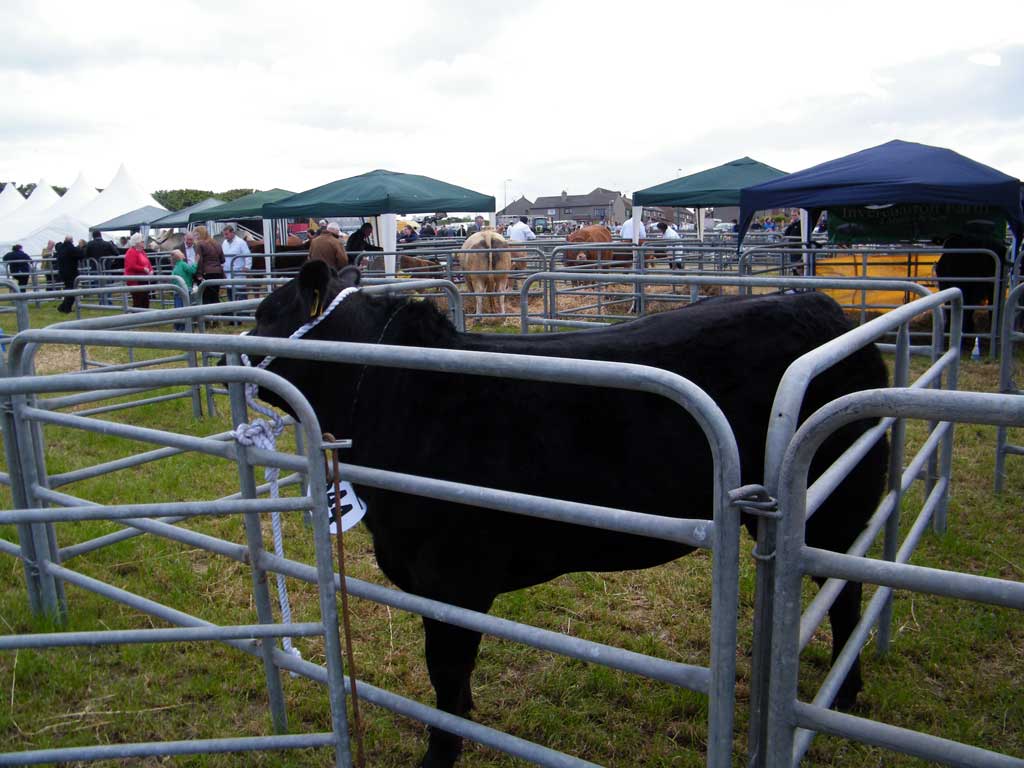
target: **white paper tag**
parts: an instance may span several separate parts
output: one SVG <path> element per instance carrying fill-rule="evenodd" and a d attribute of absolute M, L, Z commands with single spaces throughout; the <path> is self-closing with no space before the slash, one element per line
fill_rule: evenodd
<path fill-rule="evenodd" d="M 342 513 L 341 523 L 343 532 L 347 531 L 359 523 L 366 512 L 366 505 L 356 494 L 352 485 L 345 480 L 339 483 L 341 498 L 340 506 Z M 333 535 L 337 535 L 337 527 L 335 514 L 335 487 L 333 482 L 328 482 L 327 489 L 328 515 L 330 522 L 329 532 Z"/>

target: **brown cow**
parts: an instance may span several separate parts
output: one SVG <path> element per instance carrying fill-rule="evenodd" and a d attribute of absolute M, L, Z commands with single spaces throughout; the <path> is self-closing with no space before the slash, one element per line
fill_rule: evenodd
<path fill-rule="evenodd" d="M 566 238 L 568 243 L 611 243 L 613 238 L 610 230 L 602 225 L 589 225 L 570 233 Z M 616 253 L 612 251 L 580 251 L 568 251 L 565 256 L 565 266 L 582 266 L 590 262 L 616 261 Z M 621 253 L 619 259 L 631 260 L 630 254 Z"/>
<path fill-rule="evenodd" d="M 508 243 L 503 236 L 489 228 L 469 236 L 462 245 L 463 252 L 460 256 L 460 261 L 470 292 L 477 293 L 497 293 L 501 315 L 506 314 L 505 293 L 509 288 L 509 279 L 508 274 L 512 266 L 512 254 L 508 251 L 485 253 L 473 253 L 469 249 L 492 249 L 505 247 Z M 476 295 L 476 315 L 482 314 L 482 296 Z M 492 298 L 492 310 L 494 305 Z"/>
<path fill-rule="evenodd" d="M 444 277 L 444 272 L 439 263 L 431 260 L 400 254 L 397 258 L 397 269 L 401 271 L 413 272 L 413 276 L 419 278 L 431 278 Z M 384 272 L 386 267 L 384 256 L 375 256 L 371 258 L 364 256 L 360 264 L 360 268 L 368 272 Z"/>

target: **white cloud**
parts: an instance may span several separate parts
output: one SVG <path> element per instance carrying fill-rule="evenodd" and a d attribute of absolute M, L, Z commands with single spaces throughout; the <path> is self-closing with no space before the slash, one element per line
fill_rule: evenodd
<path fill-rule="evenodd" d="M 1002 62 L 1002 58 L 999 54 L 991 52 L 981 52 L 970 55 L 968 59 L 970 62 L 984 66 L 992 67 L 996 67 L 1000 66 Z"/>
<path fill-rule="evenodd" d="M 924 15 L 917 4 L 869 1 L 829 7 L 803 0 L 787 4 L 784 15 L 754 3 L 733 4 L 727 17 L 667 0 L 629 6 L 608 2 L 517 3 L 403 0 L 378 4 L 229 2 L 168 4 L 154 0 L 75 2 L 17 0 L 4 9 L 8 38 L 0 56 L 0 176 L 28 182 L 41 176 L 68 185 L 80 170 L 104 184 L 123 160 L 149 189 L 187 186 L 216 189 L 276 186 L 299 190 L 378 167 L 424 173 L 504 198 L 504 180 L 511 178 L 510 197 L 587 191 L 597 186 L 633 190 L 747 155 L 791 171 L 897 137 L 940 144 L 1024 177 L 1024 114 L 1012 84 L 1024 55 L 1024 3 L 977 1 L 968 14 L 951 2 L 932 3 Z"/>

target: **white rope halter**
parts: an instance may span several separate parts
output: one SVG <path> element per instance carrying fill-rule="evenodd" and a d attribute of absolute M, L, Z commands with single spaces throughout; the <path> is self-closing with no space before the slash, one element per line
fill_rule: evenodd
<path fill-rule="evenodd" d="M 258 403 L 256 399 L 257 384 L 250 382 L 245 384 L 245 395 L 247 406 L 267 418 L 257 418 L 247 423 L 239 424 L 232 433 L 239 445 L 252 446 L 271 451 L 276 450 L 276 439 L 283 431 L 285 426 L 282 418 L 276 411 Z M 300 339 L 319 324 L 346 298 L 360 288 L 350 287 L 341 291 L 322 313 L 293 332 L 288 339 Z M 276 572 L 276 583 L 283 623 L 292 624 L 292 617 L 285 576 Z M 284 558 L 281 518 L 279 512 L 272 511 L 271 516 L 274 551 L 278 557 Z M 270 487 L 270 499 L 279 498 L 279 468 L 266 466 L 264 470 L 264 477 Z M 301 652 L 292 645 L 291 637 L 284 636 L 281 641 L 285 651 L 301 660 Z M 266 355 L 255 368 L 265 369 L 275 357 Z M 252 367 L 248 356 L 243 353 L 241 359 L 245 366 Z"/>

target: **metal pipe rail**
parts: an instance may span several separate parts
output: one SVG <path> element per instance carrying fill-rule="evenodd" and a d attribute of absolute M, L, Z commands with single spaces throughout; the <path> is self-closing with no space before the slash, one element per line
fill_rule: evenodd
<path fill-rule="evenodd" d="M 867 303 L 867 292 L 878 288 L 870 283 L 876 279 L 867 276 L 870 256 L 906 256 L 908 273 L 913 265 L 912 257 L 923 255 L 942 255 L 946 254 L 987 255 L 993 259 L 992 274 L 988 276 L 943 278 L 932 275 L 897 278 L 935 286 L 937 291 L 953 282 L 968 284 L 991 284 L 994 299 L 991 306 L 979 305 L 964 306 L 964 310 L 971 312 L 981 310 L 991 312 L 991 327 L 987 333 L 974 333 L 977 337 L 990 339 L 989 357 L 994 359 L 997 353 L 1000 325 L 1003 312 L 1002 288 L 1005 276 L 1005 261 L 991 250 L 978 248 L 945 249 L 928 246 L 900 248 L 872 247 L 806 247 L 798 245 L 789 247 L 762 246 L 745 249 L 740 256 L 741 272 L 752 275 L 754 257 L 765 256 L 779 260 L 779 270 L 800 266 L 808 276 L 816 276 L 818 257 L 846 256 L 849 260 L 832 262 L 840 266 L 855 265 L 863 270 L 860 303 L 843 307 L 860 311 L 863 322 L 869 309 L 890 309 L 889 305 Z M 801 259 L 795 263 L 790 260 L 797 255 Z"/>
<path fill-rule="evenodd" d="M 1021 304 L 1024 299 L 1024 283 L 1017 285 L 1010 293 L 1005 303 L 1002 321 L 999 390 L 1003 394 L 1023 395 L 1024 391 L 1017 386 L 1014 377 L 1014 369 L 1016 362 L 1014 351 L 1018 342 L 1024 341 L 1024 333 L 1016 329 L 1022 308 Z M 995 462 L 994 487 L 995 493 L 1001 493 L 1005 482 L 1005 462 L 1008 455 L 1024 456 L 1024 445 L 1010 444 L 1008 440 L 1008 427 L 1000 425 L 997 430 L 997 440 Z"/>
<path fill-rule="evenodd" d="M 561 517 L 578 523 L 685 538 L 713 548 L 711 665 L 702 669 L 661 661 L 652 662 L 652 671 L 664 667 L 669 678 L 709 692 L 708 765 L 730 767 L 734 701 L 739 519 L 728 492 L 739 485 L 739 458 L 735 441 L 724 415 L 704 392 L 680 376 L 645 366 L 517 355 L 260 337 L 181 335 L 162 333 L 118 333 L 115 338 L 96 330 L 28 330 L 13 341 L 9 369 L 21 370 L 30 364 L 34 347 L 42 343 L 109 343 L 154 348 L 219 349 L 234 357 L 241 353 L 352 363 L 619 388 L 648 392 L 665 397 L 688 411 L 707 436 L 714 463 L 714 521 L 669 519 L 661 524 L 651 516 L 465 486 L 425 478 L 397 475 L 368 468 L 346 467 L 354 479 L 383 486 L 545 517 Z M 276 379 L 265 371 L 229 366 L 213 369 L 130 372 L 117 376 L 118 386 L 136 387 L 179 377 L 200 382 L 249 380 L 255 372 Z M 68 375 L 0 380 L 0 397 L 15 397 L 14 417 L 53 418 L 54 414 L 17 401 L 28 393 L 65 392 L 74 387 Z M 492 746 L 522 755 L 522 742 L 499 733 L 480 733 L 479 726 L 424 707 L 422 711 L 404 706 L 400 709 L 422 720 L 474 738 L 485 737 Z M 220 541 L 155 521 L 129 518 L 123 521 L 170 538 L 222 549 Z M 76 498 L 44 489 L 44 484 L 28 478 L 26 493 L 53 503 L 82 505 Z M 632 656 L 604 652 L 595 644 L 586 657 L 631 665 Z M 252 562 L 262 573 L 273 569 L 274 561 L 250 544 Z M 82 374 L 92 386 L 111 387 L 116 379 L 107 373 Z M 150 435 L 144 428 L 119 425 L 98 427 L 140 437 Z M 69 578 L 56 566 L 42 558 L 41 574 Z M 277 668 L 296 667 L 274 651 L 270 662 Z M 40 535 L 38 551 L 54 551 L 57 543 Z M 488 631 L 506 631 L 499 621 L 481 614 L 474 622 L 496 622 Z M 555 760 L 543 752 L 543 765 L 578 764 L 563 758 Z M 309 431 L 312 417 L 307 407 L 297 412 Z M 250 463 L 270 460 L 248 448 Z M 225 444 L 209 445 L 204 450 L 220 452 Z M 395 701 L 377 697 L 385 706 L 394 707 Z M 188 440 L 181 435 L 173 440 L 182 445 Z M 41 506 L 27 502 L 27 510 Z"/>
<path fill-rule="evenodd" d="M 262 546 L 258 514 L 270 510 L 311 510 L 321 619 L 309 633 L 323 635 L 332 727 L 331 733 L 203 741 L 179 750 L 178 742 L 156 742 L 99 747 L 79 747 L 0 755 L 0 764 L 20 764 L 54 759 L 69 760 L 98 759 L 118 755 L 160 755 L 190 752 L 334 746 L 334 765 L 349 768 L 348 737 L 332 553 L 324 494 L 270 500 L 256 498 L 256 490 L 251 481 L 253 464 L 263 462 L 299 466 L 315 489 L 324 489 L 326 481 L 317 420 L 304 397 L 289 383 L 260 369 L 235 367 L 218 369 L 175 369 L 120 373 L 82 373 L 0 379 L 4 441 L 9 458 L 16 457 L 21 473 L 11 481 L 16 510 L 0 514 L 0 520 L 17 524 L 20 542 L 18 555 L 24 561 L 31 604 L 40 614 L 66 615 L 62 586 L 67 581 L 175 623 L 206 628 L 197 635 L 193 629 L 183 633 L 196 639 L 219 640 L 262 655 L 274 727 L 280 734 L 288 730 L 280 677 L 271 644 L 240 640 L 240 627 L 222 628 L 59 566 L 54 521 L 113 519 L 155 532 L 177 530 L 185 540 L 197 534 L 137 515 L 189 517 L 210 514 L 241 514 L 248 533 L 248 547 L 238 547 L 252 566 L 256 611 L 266 637 L 287 633 L 289 626 L 275 626 L 263 571 L 255 562 Z M 44 452 L 37 428 L 41 419 L 98 432 L 165 442 L 220 453 L 225 447 L 236 456 L 244 499 L 213 502 L 158 503 L 105 506 L 77 499 L 48 489 L 43 468 Z M 93 386 L 134 388 L 191 384 L 214 378 L 230 383 L 236 405 L 244 400 L 241 385 L 249 381 L 276 392 L 298 416 L 307 432 L 305 457 L 253 450 L 209 438 L 196 438 L 33 408 L 28 404 L 37 394 L 73 391 Z M 112 644 L 125 638 L 120 631 L 88 632 L 88 644 Z M 86 639 L 79 635 L 64 638 L 56 635 L 28 640 L 34 647 L 46 644 L 48 637 L 61 645 Z M 24 647 L 24 637 L 5 640 L 12 647 Z M 132 641 L 148 641 L 155 638 L 136 633 Z M 87 332 L 50 330 L 50 335 Z M 45 507 L 46 503 L 71 506 Z"/>
<path fill-rule="evenodd" d="M 860 280 L 856 278 L 757 277 L 709 275 L 669 274 L 654 275 L 628 275 L 628 281 L 654 285 L 685 285 L 734 286 L 765 287 L 782 289 L 860 288 Z M 537 281 L 570 281 L 582 279 L 579 272 L 558 271 L 535 273 L 526 279 L 520 289 L 520 333 L 528 333 L 529 324 L 542 325 L 561 324 L 565 322 L 553 318 L 533 319 L 528 314 L 527 296 L 530 287 Z M 887 290 L 906 290 L 923 298 L 933 294 L 924 287 L 907 281 L 890 280 L 878 282 L 878 286 Z M 625 283 L 625 276 L 619 274 L 587 273 L 585 280 L 600 283 Z M 932 311 L 933 329 L 944 324 L 941 308 L 935 307 Z M 912 348 L 916 353 L 931 352 L 932 347 L 924 345 Z M 594 323 L 591 325 L 606 325 L 606 323 Z"/>
<path fill-rule="evenodd" d="M 958 288 L 928 295 L 857 327 L 798 358 L 787 369 L 776 392 L 766 442 L 764 484 L 769 495 L 778 496 L 784 454 L 794 439 L 805 394 L 813 379 L 852 354 L 892 332 L 897 332 L 894 386 L 907 386 L 911 350 L 909 324 L 918 315 L 929 311 L 933 316 L 931 366 L 918 380 L 920 386 L 939 386 L 944 373 L 948 389 L 956 389 L 960 348 L 959 320 L 962 314 L 962 297 Z M 774 556 L 781 532 L 775 518 L 763 517 L 758 520 L 757 551 L 763 556 L 758 562 L 756 582 L 754 646 L 752 668 L 750 741 L 759 757 L 756 766 L 764 765 L 771 666 L 775 584 L 780 566 Z M 820 477 L 815 487 L 815 504 L 853 468 L 874 442 L 884 439 L 888 424 L 879 424 L 846 450 Z M 937 478 L 928 478 L 926 493 L 931 498 L 925 511 L 933 520 L 937 531 L 944 531 L 948 481 L 952 459 L 953 433 L 948 429 L 939 450 Z M 890 493 L 901 495 L 900 477 L 903 458 L 903 421 L 894 421 L 888 478 Z M 894 501 L 884 521 L 886 558 L 895 558 L 899 523 L 899 504 Z M 828 609 L 843 585 L 832 582 L 822 591 L 812 608 L 817 613 Z M 950 350 L 942 351 L 945 339 L 942 309 L 949 303 L 954 322 Z M 884 619 L 880 628 L 879 647 L 886 649 L 890 627 L 890 605 L 883 604 Z M 938 494 L 932 497 L 933 484 L 939 487 Z M 803 278 L 814 284 L 821 278 Z"/>
<path fill-rule="evenodd" d="M 987 750 L 827 710 L 829 690 L 823 690 L 811 705 L 798 700 L 800 590 L 803 573 L 856 580 L 881 585 L 825 684 L 836 689 L 881 614 L 893 588 L 953 597 L 1024 610 L 1024 583 L 909 565 L 910 540 L 891 562 L 809 548 L 803 541 L 810 465 L 814 455 L 828 436 L 846 424 L 867 418 L 922 419 L 932 421 L 1024 426 L 1024 399 L 1010 395 L 895 388 L 849 394 L 819 409 L 801 427 L 789 445 L 782 466 L 779 500 L 783 515 L 776 553 L 779 569 L 775 583 L 771 682 L 769 696 L 767 754 L 769 768 L 796 766 L 818 730 L 949 765 L 1024 765 L 1024 761 Z M 920 536 L 925 524 L 918 522 L 907 539 Z"/>

